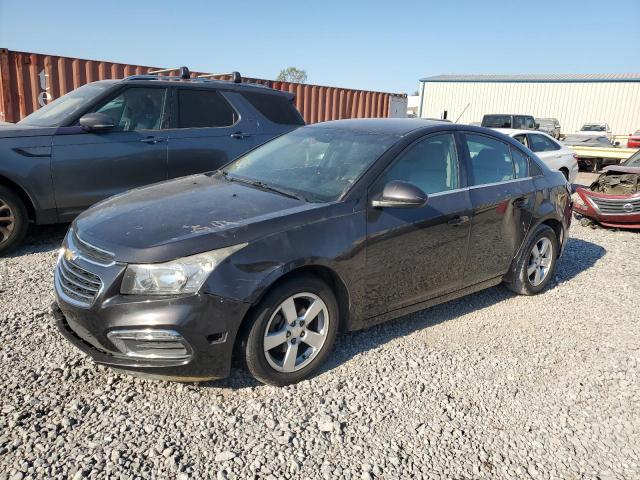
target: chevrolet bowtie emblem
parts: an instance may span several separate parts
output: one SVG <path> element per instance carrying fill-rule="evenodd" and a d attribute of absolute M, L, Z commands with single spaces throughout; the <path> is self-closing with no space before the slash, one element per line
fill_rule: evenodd
<path fill-rule="evenodd" d="M 64 251 L 64 258 L 68 261 L 72 261 L 76 259 L 77 257 L 76 253 L 74 251 L 67 248 Z"/>

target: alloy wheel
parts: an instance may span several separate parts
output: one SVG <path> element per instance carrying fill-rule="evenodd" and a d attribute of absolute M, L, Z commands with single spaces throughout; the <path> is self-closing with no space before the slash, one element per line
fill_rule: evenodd
<path fill-rule="evenodd" d="M 15 217 L 13 212 L 11 208 L 4 200 L 0 198 L 0 244 L 7 242 L 15 227 Z"/>
<path fill-rule="evenodd" d="M 532 286 L 538 286 L 546 279 L 551 267 L 553 259 L 553 246 L 551 240 L 546 237 L 542 237 L 534 245 L 531 252 L 527 268 L 527 273 L 528 279 Z"/>
<path fill-rule="evenodd" d="M 292 295 L 280 304 L 271 317 L 265 329 L 263 343 L 265 356 L 270 366 L 280 372 L 288 373 L 297 371 L 308 365 L 322 350 L 328 335 L 330 318 L 328 309 L 324 301 L 315 294 L 305 292 Z"/>

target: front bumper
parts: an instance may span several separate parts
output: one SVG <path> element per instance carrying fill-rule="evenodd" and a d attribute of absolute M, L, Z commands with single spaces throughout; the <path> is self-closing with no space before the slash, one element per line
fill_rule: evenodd
<path fill-rule="evenodd" d="M 579 214 L 595 221 L 604 226 L 614 228 L 640 229 L 640 212 L 622 213 L 603 213 L 597 203 L 597 199 L 602 199 L 609 202 L 616 202 L 622 205 L 631 204 L 633 199 L 637 199 L 638 195 L 631 196 L 611 195 L 594 192 L 583 188 L 577 188 L 576 191 L 582 202 L 574 202 L 573 210 Z"/>
<path fill-rule="evenodd" d="M 92 357 L 95 362 L 120 369 L 183 381 L 194 381 L 226 377 L 229 373 L 234 342 L 240 324 L 248 308 L 246 304 L 205 294 L 179 298 L 113 302 L 108 305 L 89 310 L 83 309 L 66 303 L 57 296 L 57 301 L 52 307 L 58 328 L 65 338 L 82 351 Z M 120 330 L 157 330 L 177 332 L 186 342 L 191 350 L 189 358 L 179 360 L 173 359 L 132 357 L 122 353 L 109 339 L 108 332 Z"/>
<path fill-rule="evenodd" d="M 120 285 L 126 266 L 104 257 L 103 253 L 88 249 L 68 235 L 64 242 L 65 249 L 59 258 L 54 280 L 56 303 L 51 307 L 60 332 L 73 344 L 100 364 L 156 377 L 192 381 L 225 377 L 229 373 L 233 348 L 238 329 L 249 307 L 247 303 L 206 293 L 171 296 L 140 296 L 119 294 Z M 176 349 L 166 348 L 175 339 L 184 346 L 184 355 L 175 355 Z M 127 338 L 132 332 L 143 333 L 132 340 Z M 136 351 L 126 347 L 140 348 Z"/>

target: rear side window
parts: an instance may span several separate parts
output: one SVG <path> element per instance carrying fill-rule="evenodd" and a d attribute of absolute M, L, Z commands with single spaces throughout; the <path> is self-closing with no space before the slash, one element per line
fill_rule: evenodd
<path fill-rule="evenodd" d="M 535 129 L 535 122 L 533 117 L 527 116 L 514 116 L 514 124 L 513 128 L 518 129 Z"/>
<path fill-rule="evenodd" d="M 509 146 L 501 141 L 486 136 L 470 134 L 465 134 L 466 142 L 470 153 L 473 179 L 473 185 L 479 185 L 500 182 L 514 179 L 514 169 Z"/>
<path fill-rule="evenodd" d="M 235 111 L 220 93 L 214 90 L 197 90 L 183 89 L 178 91 L 178 128 L 197 128 L 226 127 L 235 124 L 238 119 L 238 117 Z"/>
<path fill-rule="evenodd" d="M 240 92 L 245 99 L 264 116 L 269 120 L 277 124 L 298 125 L 305 125 L 304 121 L 300 114 L 288 98 L 284 96 L 255 92 Z"/>
<path fill-rule="evenodd" d="M 533 152 L 539 152 L 552 151 L 559 150 L 561 147 L 557 143 L 543 135 L 535 134 L 529 134 L 530 148 Z"/>
<path fill-rule="evenodd" d="M 511 147 L 511 153 L 514 166 L 515 174 L 515 178 L 525 178 L 529 176 L 529 160 L 526 155 L 515 148 Z"/>

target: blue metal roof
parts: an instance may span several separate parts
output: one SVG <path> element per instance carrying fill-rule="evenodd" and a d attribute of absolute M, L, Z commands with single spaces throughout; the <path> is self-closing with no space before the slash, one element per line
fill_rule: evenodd
<path fill-rule="evenodd" d="M 640 73 L 624 73 L 620 74 L 535 74 L 513 75 L 483 74 L 461 75 L 440 75 L 422 78 L 420 82 L 456 82 L 479 83 L 483 82 L 492 83 L 581 83 L 604 82 L 640 82 Z"/>

